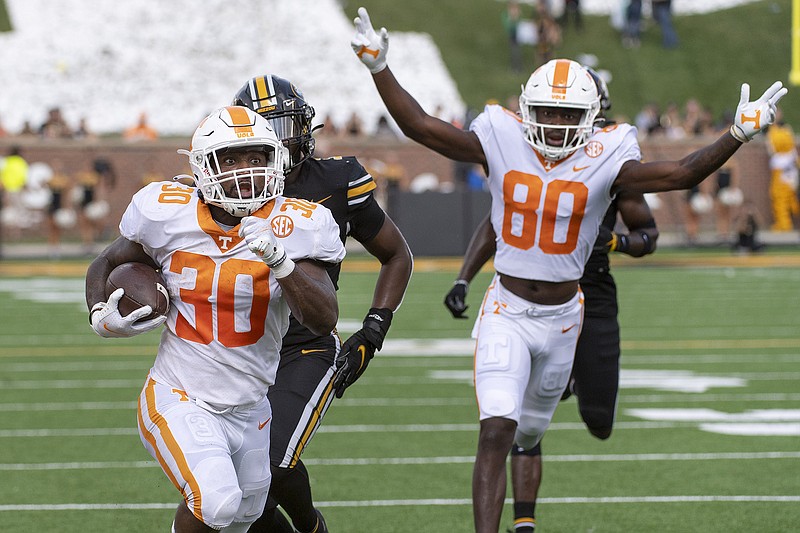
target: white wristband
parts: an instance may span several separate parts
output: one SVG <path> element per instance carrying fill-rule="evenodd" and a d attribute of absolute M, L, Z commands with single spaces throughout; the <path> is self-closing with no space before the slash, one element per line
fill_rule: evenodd
<path fill-rule="evenodd" d="M 384 62 L 377 63 L 373 66 L 369 68 L 370 71 L 373 75 L 378 73 L 384 70 L 388 66 L 386 61 L 382 61 Z"/>
<path fill-rule="evenodd" d="M 270 267 L 276 279 L 280 279 L 288 276 L 292 273 L 295 268 L 295 263 L 287 256 L 280 264 L 274 267 Z"/>
<path fill-rule="evenodd" d="M 730 127 L 730 134 L 738 141 L 742 143 L 747 143 L 750 139 L 745 135 L 741 131 L 735 124 Z"/>

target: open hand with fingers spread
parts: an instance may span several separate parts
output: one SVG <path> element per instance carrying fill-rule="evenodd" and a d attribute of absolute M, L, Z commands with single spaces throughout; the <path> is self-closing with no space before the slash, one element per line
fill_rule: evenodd
<path fill-rule="evenodd" d="M 369 69 L 371 73 L 375 74 L 383 70 L 386 66 L 386 57 L 388 49 L 388 31 L 383 27 L 378 34 L 373 27 L 368 13 L 365 8 L 361 7 L 358 10 L 358 16 L 354 20 L 356 32 L 350 43 L 354 51 L 363 64 Z"/>
<path fill-rule="evenodd" d="M 788 91 L 779 80 L 768 88 L 757 101 L 750 102 L 750 84 L 744 83 L 741 88 L 740 99 L 735 115 L 734 123 L 731 127 L 730 132 L 732 136 L 742 143 L 748 142 L 758 133 L 774 122 L 776 114 L 776 104 Z"/>

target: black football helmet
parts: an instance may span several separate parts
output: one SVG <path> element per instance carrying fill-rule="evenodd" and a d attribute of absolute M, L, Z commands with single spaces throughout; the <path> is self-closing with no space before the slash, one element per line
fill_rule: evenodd
<path fill-rule="evenodd" d="M 248 107 L 269 121 L 277 135 L 288 149 L 290 154 L 290 163 L 286 169 L 287 173 L 314 154 L 315 142 L 312 136 L 312 127 L 311 122 L 315 114 L 314 108 L 307 103 L 301 91 L 289 81 L 274 75 L 267 74 L 250 79 L 235 94 L 232 105 Z"/>

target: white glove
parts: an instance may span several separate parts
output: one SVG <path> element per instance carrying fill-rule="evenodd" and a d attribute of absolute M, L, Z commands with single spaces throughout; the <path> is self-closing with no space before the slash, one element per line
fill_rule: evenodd
<path fill-rule="evenodd" d="M 167 317 L 164 315 L 144 321 L 138 321 L 151 314 L 152 309 L 149 305 L 141 307 L 124 317 L 119 313 L 118 303 L 124 294 L 124 288 L 117 288 L 109 297 L 108 302 L 100 302 L 94 305 L 90 312 L 90 322 L 93 329 L 99 336 L 107 338 L 115 338 L 130 337 L 156 329 L 166 321 Z"/>
<path fill-rule="evenodd" d="M 730 132 L 732 136 L 742 143 L 749 142 L 755 135 L 774 122 L 776 113 L 776 103 L 788 92 L 787 88 L 783 87 L 781 82 L 777 81 L 765 91 L 759 99 L 753 102 L 749 102 L 750 92 L 750 86 L 746 83 L 742 84 L 740 100 L 735 114 L 734 123 L 731 127 Z"/>
<path fill-rule="evenodd" d="M 358 10 L 358 16 L 354 20 L 356 32 L 350 43 L 354 51 L 363 64 L 369 69 L 372 74 L 376 74 L 386 68 L 386 57 L 388 49 L 388 33 L 386 28 L 381 28 L 380 34 L 376 33 L 373 27 L 366 9 L 361 6 Z"/>
<path fill-rule="evenodd" d="M 296 264 L 288 257 L 282 244 L 276 237 L 268 220 L 257 217 L 248 216 L 241 219 L 239 234 L 246 242 L 250 250 L 256 255 L 270 268 L 277 279 L 285 277 L 292 273 Z"/>

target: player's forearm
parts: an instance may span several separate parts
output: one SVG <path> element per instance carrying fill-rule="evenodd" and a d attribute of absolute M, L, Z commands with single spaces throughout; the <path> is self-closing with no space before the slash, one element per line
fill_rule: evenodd
<path fill-rule="evenodd" d="M 377 89 L 388 111 L 405 135 L 414 140 L 423 144 L 424 137 L 423 133 L 424 127 L 424 122 L 428 115 L 420 105 L 398 82 L 388 67 L 372 76 Z"/>
<path fill-rule="evenodd" d="M 382 264 L 376 284 L 372 302 L 372 307 L 390 309 L 393 313 L 397 310 L 402 302 L 404 296 L 410 279 L 413 268 L 413 260 L 409 251 L 408 254 L 399 255 L 391 258 Z"/>
<path fill-rule="evenodd" d="M 128 262 L 141 262 L 158 269 L 158 265 L 144 251 L 141 245 L 128 240 L 123 237 L 118 237 L 95 258 L 87 269 L 85 291 L 86 303 L 90 310 L 97 302 L 106 301 L 107 297 L 105 293 L 105 283 L 112 270 L 120 264 Z"/>
<path fill-rule="evenodd" d="M 388 67 L 372 76 L 380 95 L 387 109 L 405 135 L 416 142 L 448 158 L 460 161 L 476 162 L 483 165 L 485 161 L 477 139 L 461 137 L 465 132 L 449 123 L 428 114 L 413 97 L 400 85 Z"/>
<path fill-rule="evenodd" d="M 742 143 L 734 138 L 730 133 L 725 133 L 715 142 L 690 154 L 678 162 L 681 170 L 679 174 L 680 183 L 678 189 L 688 189 L 697 185 L 710 175 L 716 171 L 741 147 Z"/>
<path fill-rule="evenodd" d="M 494 255 L 495 249 L 494 241 L 490 242 L 472 250 L 468 249 L 458 275 L 458 279 L 471 282 L 480 270 L 489 260 Z"/>
<path fill-rule="evenodd" d="M 729 133 L 725 133 L 713 143 L 702 148 L 677 161 L 658 161 L 643 163 L 631 160 L 623 164 L 612 188 L 612 195 L 620 192 L 644 194 L 645 193 L 690 189 L 697 185 L 721 167 L 738 149 L 742 144 Z"/>
<path fill-rule="evenodd" d="M 297 320 L 314 333 L 318 335 L 325 335 L 330 333 L 335 327 L 338 320 L 338 302 L 334 286 L 324 269 L 320 269 L 324 274 L 323 278 L 316 273 L 310 274 L 308 268 L 304 267 L 303 262 L 298 262 L 296 267 L 292 274 L 278 280 L 290 309 Z"/>
<path fill-rule="evenodd" d="M 494 254 L 496 250 L 495 234 L 490 222 L 488 215 L 476 230 L 472 237 L 465 253 L 464 260 L 457 279 L 471 282 L 483 266 Z"/>
<path fill-rule="evenodd" d="M 87 308 L 90 309 L 99 302 L 106 301 L 105 288 L 105 282 L 114 266 L 102 255 L 92 261 L 87 270 L 85 284 L 85 295 Z"/>

